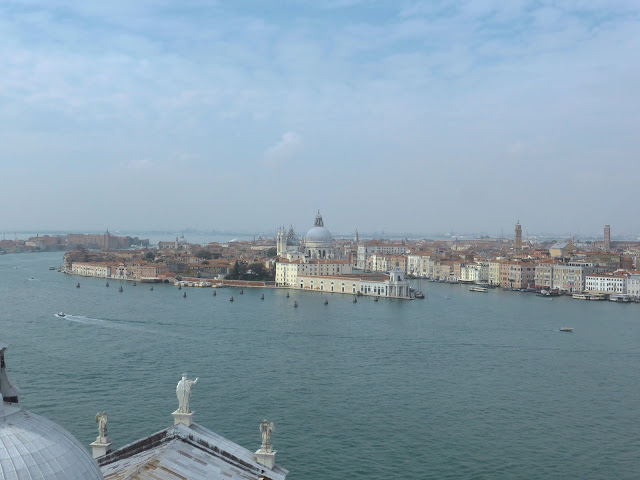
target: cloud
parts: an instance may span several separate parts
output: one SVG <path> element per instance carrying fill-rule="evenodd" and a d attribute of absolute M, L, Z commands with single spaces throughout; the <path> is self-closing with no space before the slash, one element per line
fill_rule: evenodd
<path fill-rule="evenodd" d="M 138 160 L 133 160 L 128 163 L 127 167 L 128 169 L 139 170 L 149 170 L 153 168 L 155 166 L 153 161 L 149 159 L 136 159 Z"/>
<path fill-rule="evenodd" d="M 302 143 L 302 138 L 297 132 L 288 131 L 282 135 L 281 139 L 275 144 L 266 149 L 263 157 L 264 163 L 270 166 L 276 166 L 292 158 L 301 151 Z"/>

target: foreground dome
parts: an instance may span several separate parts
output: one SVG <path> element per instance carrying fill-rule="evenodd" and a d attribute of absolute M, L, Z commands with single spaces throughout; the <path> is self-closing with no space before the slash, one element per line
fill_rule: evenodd
<path fill-rule="evenodd" d="M 41 416 L 33 414 L 15 406 L 9 406 L 0 413 L 0 450 L 4 452 L 0 457 L 0 478 L 8 478 L 38 480 L 43 479 L 94 480 L 104 480 L 100 470 L 88 452 L 70 433 L 55 423 Z"/>
<path fill-rule="evenodd" d="M 100 470 L 88 451 L 66 430 L 52 421 L 24 410 L 18 404 L 18 389 L 10 383 L 6 374 L 4 356 L 6 345 L 0 342 L 0 391 L 2 395 L 0 406 L 0 479 L 54 480 L 105 480 Z"/>

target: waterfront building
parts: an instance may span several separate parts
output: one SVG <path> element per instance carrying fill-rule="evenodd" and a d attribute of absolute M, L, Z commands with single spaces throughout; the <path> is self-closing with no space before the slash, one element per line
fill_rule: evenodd
<path fill-rule="evenodd" d="M 358 245 L 357 262 L 356 261 L 357 268 L 363 270 L 367 268 L 367 259 L 373 254 L 388 254 L 405 255 L 407 252 L 407 246 L 403 243 L 390 243 L 377 240 L 371 240 Z"/>
<path fill-rule="evenodd" d="M 624 271 L 618 271 L 611 273 L 595 273 L 585 276 L 585 290 L 591 292 L 606 293 L 627 294 L 627 287 L 628 273 Z"/>
<path fill-rule="evenodd" d="M 460 270 L 461 273 L 459 281 L 466 283 L 488 283 L 489 277 L 489 263 L 485 262 L 478 262 L 474 264 L 465 264 L 461 265 Z"/>
<path fill-rule="evenodd" d="M 105 263 L 93 263 L 75 262 L 71 264 L 71 273 L 73 274 L 85 276 L 96 277 L 109 278 L 111 275 L 111 264 Z"/>
<path fill-rule="evenodd" d="M 300 259 L 298 260 L 282 260 L 276 263 L 276 269 L 275 278 L 276 286 L 283 286 L 296 287 L 298 284 L 298 276 L 302 275 L 314 277 L 319 276 L 325 276 L 348 275 L 352 273 L 352 264 L 347 260 L 336 259 L 330 260 L 312 260 Z"/>
<path fill-rule="evenodd" d="M 494 260 L 489 262 L 488 263 L 488 277 L 487 279 L 489 284 L 496 286 L 500 285 L 500 270 L 501 260 Z"/>
<path fill-rule="evenodd" d="M 410 287 L 404 273 L 398 265 L 387 274 L 367 273 L 333 276 L 299 275 L 297 278 L 297 283 L 296 288 L 307 290 L 323 292 L 351 294 L 356 295 L 360 294 L 364 295 L 397 298 L 410 298 Z"/>
<path fill-rule="evenodd" d="M 627 293 L 631 296 L 638 298 L 640 298 L 640 271 L 630 271 L 627 281 Z"/>
<path fill-rule="evenodd" d="M 580 293 L 584 291 L 585 287 L 585 279 L 587 275 L 601 271 L 605 269 L 600 270 L 591 263 L 583 262 L 567 262 L 569 263 L 553 265 L 552 269 L 553 281 L 551 288 L 570 293 Z"/>
<path fill-rule="evenodd" d="M 510 260 L 502 263 L 500 267 L 500 286 L 504 288 L 523 289 L 535 284 L 535 264 L 528 262 L 517 260 Z"/>

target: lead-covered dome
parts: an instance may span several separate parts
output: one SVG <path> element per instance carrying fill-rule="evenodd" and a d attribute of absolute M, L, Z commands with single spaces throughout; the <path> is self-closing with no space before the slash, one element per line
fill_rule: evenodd
<path fill-rule="evenodd" d="M 332 237 L 328 229 L 324 227 L 323 219 L 319 211 L 315 218 L 314 227 L 309 230 L 304 238 L 306 243 L 328 243 L 333 241 Z"/>
<path fill-rule="evenodd" d="M 305 242 L 312 242 L 316 243 L 323 242 L 332 242 L 333 240 L 329 230 L 323 227 L 314 227 L 308 231 L 305 237 Z"/>
<path fill-rule="evenodd" d="M 7 479 L 51 480 L 104 480 L 102 473 L 88 451 L 65 429 L 44 417 L 23 410 L 18 404 L 19 390 L 10 383 L 7 376 L 4 355 L 7 346 L 0 341 L 0 403 L 0 478 Z"/>
<path fill-rule="evenodd" d="M 103 475 L 87 450 L 65 429 L 53 422 L 41 416 L 26 411 L 16 406 L 5 403 L 0 413 L 0 478 L 23 478 L 33 480 L 104 480 Z"/>

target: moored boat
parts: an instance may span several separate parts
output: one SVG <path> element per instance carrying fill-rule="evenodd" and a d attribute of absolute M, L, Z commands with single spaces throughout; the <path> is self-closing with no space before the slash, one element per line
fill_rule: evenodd
<path fill-rule="evenodd" d="M 471 286 L 470 288 L 469 286 L 469 291 L 476 292 L 488 292 L 488 289 L 485 287 L 475 286 Z"/>
<path fill-rule="evenodd" d="M 564 332 L 572 332 L 573 330 L 573 328 L 571 327 L 561 327 L 559 330 L 559 331 Z"/>

